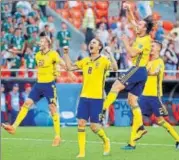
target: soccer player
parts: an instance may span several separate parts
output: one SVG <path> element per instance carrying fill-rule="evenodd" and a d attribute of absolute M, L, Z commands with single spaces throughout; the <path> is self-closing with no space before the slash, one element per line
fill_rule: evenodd
<path fill-rule="evenodd" d="M 106 73 L 110 68 L 115 71 L 118 69 L 117 64 L 113 56 L 110 52 L 109 48 L 106 48 L 106 52 L 109 53 L 109 60 L 107 57 L 103 56 L 100 54 L 103 49 L 103 45 L 99 39 L 92 39 L 89 45 L 89 50 L 90 56 L 78 61 L 74 64 L 72 64 L 69 57 L 68 48 L 64 47 L 64 59 L 66 63 L 69 70 L 71 71 L 81 69 L 83 73 L 83 85 L 81 93 L 80 98 L 79 104 L 77 112 L 78 124 L 78 137 L 79 151 L 79 155 L 76 157 L 79 158 L 85 157 L 86 135 L 85 129 L 87 121 L 90 119 L 91 124 L 90 125 L 91 130 L 99 136 L 103 141 L 104 153 L 102 154 L 107 155 L 109 155 L 110 151 L 110 141 L 100 124 L 100 115 L 102 111 L 103 105 L 103 98 L 105 79 L 105 75 Z"/>
<path fill-rule="evenodd" d="M 176 140 L 176 148 L 179 149 L 179 136 L 175 130 L 163 117 L 164 116 L 166 116 L 168 112 L 167 111 L 165 107 L 162 103 L 161 98 L 163 93 L 162 92 L 162 83 L 164 75 L 164 71 L 165 67 L 162 58 L 160 58 L 160 53 L 162 46 L 163 45 L 156 41 L 155 40 L 152 44 L 152 49 L 150 55 L 151 55 L 151 59 L 147 66 L 148 70 L 148 78 L 143 91 L 142 95 L 139 99 L 139 106 L 141 107 L 142 113 L 145 116 L 151 116 L 154 112 L 154 114 L 157 118 L 157 123 L 168 131 L 172 137 Z"/>
<path fill-rule="evenodd" d="M 58 63 L 61 67 L 65 67 L 65 63 L 64 62 L 59 56 L 57 52 L 51 49 L 51 44 L 52 46 L 51 40 L 47 37 L 41 37 L 40 42 L 40 51 L 36 53 L 35 58 L 37 65 L 37 81 L 35 85 L 33 87 L 31 92 L 30 93 L 28 98 L 23 105 L 15 121 L 12 125 L 8 125 L 4 124 L 2 125 L 5 130 L 11 134 L 14 134 L 16 131 L 16 129 L 20 124 L 26 116 L 31 106 L 38 101 L 39 101 L 42 96 L 45 97 L 48 101 L 50 111 L 52 116 L 54 127 L 55 133 L 55 137 L 53 141 L 52 146 L 57 146 L 59 145 L 61 140 L 60 135 L 60 127 L 59 114 L 57 110 L 56 97 L 56 87 L 55 83 L 56 73 L 56 67 Z"/>
<path fill-rule="evenodd" d="M 120 76 L 114 83 L 111 89 L 104 102 L 103 110 L 105 111 L 116 99 L 118 95 L 118 93 L 125 89 L 126 90 L 128 91 L 128 102 L 131 107 L 133 115 L 133 121 L 130 140 L 128 145 L 122 148 L 123 149 L 129 150 L 133 148 L 135 148 L 135 141 L 141 138 L 146 132 L 143 125 L 142 116 L 141 110 L 138 103 L 138 98 L 142 93 L 145 83 L 147 79 L 147 71 L 146 66 L 149 60 L 149 57 L 151 49 L 151 38 L 149 34 L 153 26 L 153 22 L 148 19 L 143 20 L 138 22 L 136 28 L 137 36 L 132 46 L 131 46 L 128 38 L 124 35 L 120 38 L 123 42 L 127 52 L 130 56 L 132 59 L 133 66 L 125 73 Z"/>

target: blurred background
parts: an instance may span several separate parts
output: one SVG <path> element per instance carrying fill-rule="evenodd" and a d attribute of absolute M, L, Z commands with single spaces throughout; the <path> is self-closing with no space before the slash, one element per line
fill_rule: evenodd
<path fill-rule="evenodd" d="M 139 1 L 134 2 L 126 1 L 70 1 L 66 0 L 56 1 L 50 1 L 17 1 L 1 2 L 1 54 L 0 62 L 1 66 L 1 116 L 2 122 L 12 123 L 16 117 L 19 111 L 21 106 L 27 97 L 36 79 L 36 64 L 34 58 L 35 54 L 39 51 L 39 44 L 40 36 L 46 35 L 50 37 L 53 43 L 53 49 L 57 50 L 60 56 L 63 57 L 62 47 L 69 46 L 70 50 L 70 56 L 73 62 L 82 59 L 88 55 L 88 51 L 87 46 L 92 38 L 97 37 L 101 40 L 104 46 L 110 46 L 119 67 L 119 72 L 110 72 L 106 81 L 105 92 L 108 93 L 112 83 L 119 74 L 127 70 L 131 65 L 131 61 L 119 37 L 124 34 L 128 36 L 132 42 L 136 36 L 126 17 L 125 3 L 129 3 L 135 16 L 139 20 L 151 16 L 154 22 L 154 26 L 151 34 L 152 39 L 160 41 L 163 45 L 161 55 L 165 62 L 166 71 L 163 86 L 164 93 L 163 102 L 169 110 L 169 116 L 165 119 L 173 125 L 179 125 L 179 32 L 179 2 L 175 1 L 169 2 Z M 83 80 L 81 73 L 76 71 L 75 75 L 77 76 L 76 80 L 72 79 L 66 72 L 62 71 L 57 78 L 57 86 L 59 110 L 61 114 L 61 119 L 62 125 L 76 125 L 76 109 Z M 131 124 L 131 112 L 126 100 L 126 91 L 119 95 L 117 100 L 111 107 L 106 116 L 105 125 L 128 126 Z M 48 109 L 46 100 L 42 98 L 31 110 L 22 125 L 29 126 L 48 126 L 52 125 L 52 121 Z M 145 125 L 155 125 L 156 118 L 153 115 L 149 118 L 144 119 Z"/>

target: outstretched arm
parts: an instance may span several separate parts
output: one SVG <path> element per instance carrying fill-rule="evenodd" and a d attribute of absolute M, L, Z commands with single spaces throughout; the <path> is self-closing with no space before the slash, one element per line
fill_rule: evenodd
<path fill-rule="evenodd" d="M 69 48 L 68 47 L 64 47 L 63 49 L 64 53 L 64 60 L 66 64 L 67 68 L 68 71 L 72 71 L 80 69 L 77 67 L 79 66 L 77 66 L 73 64 L 72 64 L 71 60 L 69 56 Z"/>
<path fill-rule="evenodd" d="M 133 47 L 131 47 L 129 40 L 127 37 L 128 36 L 123 35 L 121 38 L 121 39 L 123 42 L 126 50 L 128 54 L 132 57 L 134 57 L 141 53 L 141 50 L 139 49 L 137 49 Z"/>
<path fill-rule="evenodd" d="M 105 51 L 108 55 L 109 59 L 111 62 L 111 67 L 112 71 L 117 71 L 118 70 L 118 66 L 116 61 L 111 51 L 111 48 L 110 47 L 107 47 L 106 46 Z"/>

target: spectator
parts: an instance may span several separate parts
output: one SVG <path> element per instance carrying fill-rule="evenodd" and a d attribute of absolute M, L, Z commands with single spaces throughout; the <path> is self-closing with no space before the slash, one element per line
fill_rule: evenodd
<path fill-rule="evenodd" d="M 119 16 L 120 18 L 125 17 L 126 17 L 126 10 L 124 6 L 124 5 L 126 1 L 122 0 L 120 3 L 120 11 Z"/>
<path fill-rule="evenodd" d="M 31 11 L 32 13 L 32 8 L 30 3 L 27 1 L 20 1 L 16 4 L 16 8 L 22 8 L 22 15 L 23 15 L 27 16 Z"/>
<path fill-rule="evenodd" d="M 174 13 L 177 14 L 177 8 L 178 2 L 177 1 L 173 1 L 174 9 Z"/>
<path fill-rule="evenodd" d="M 7 59 L 9 60 L 9 64 L 8 64 L 10 69 L 19 69 L 21 65 L 21 60 L 19 56 L 15 54 L 11 57 L 13 58 Z M 11 76 L 14 77 L 18 76 L 17 75 L 17 73 L 18 72 L 15 71 L 11 72 Z"/>
<path fill-rule="evenodd" d="M 4 84 L 1 84 L 1 123 L 7 123 L 8 122 L 8 118 L 7 105 L 6 96 L 4 90 L 5 92 L 5 89 Z"/>
<path fill-rule="evenodd" d="M 109 36 L 109 34 L 106 28 L 105 23 L 101 23 L 99 27 L 99 28 L 96 33 L 98 38 L 99 38 L 103 45 L 103 46 L 107 45 L 107 41 Z"/>
<path fill-rule="evenodd" d="M 8 32 L 11 27 L 13 27 L 13 20 L 11 15 L 10 14 L 7 18 L 7 22 L 6 20 L 2 25 L 2 30 L 5 30 L 3 31 Z"/>
<path fill-rule="evenodd" d="M 36 52 L 35 53 L 39 51 L 39 47 L 40 37 L 38 36 L 38 32 L 37 31 L 33 31 L 33 32 L 29 38 L 27 42 L 29 48 L 32 48 L 32 52 Z"/>
<path fill-rule="evenodd" d="M 82 45 L 81 43 L 81 49 L 78 55 L 77 60 L 82 60 L 84 58 L 89 56 L 88 52 L 87 51 L 87 46 L 84 42 Z"/>
<path fill-rule="evenodd" d="M 165 39 L 164 38 L 163 36 L 165 32 L 164 31 L 163 26 L 161 21 L 159 21 L 158 24 L 157 29 L 155 34 L 155 38 L 154 36 L 155 40 L 156 40 L 160 42 L 161 42 Z"/>
<path fill-rule="evenodd" d="M 2 4 L 1 16 L 2 20 L 6 20 L 8 16 L 9 17 L 12 16 L 10 9 L 8 4 L 3 4 L 5 5 Z"/>
<path fill-rule="evenodd" d="M 37 19 L 36 19 L 33 17 L 29 17 L 28 20 L 28 24 L 26 28 L 27 32 L 28 39 L 30 36 L 34 31 L 39 32 L 39 28 L 37 24 Z"/>
<path fill-rule="evenodd" d="M 85 31 L 85 41 L 87 45 L 88 45 L 90 41 L 94 38 L 94 33 L 93 33 L 96 27 L 95 22 L 95 17 L 94 12 L 92 8 L 92 5 L 89 1 L 88 3 L 88 7 L 85 13 L 82 26 L 83 26 L 83 28 Z"/>
<path fill-rule="evenodd" d="M 48 26 L 47 23 L 44 27 L 44 31 L 40 33 L 40 36 L 46 36 L 49 37 L 52 41 L 53 39 L 53 35 L 51 31 L 50 30 L 49 24 Z"/>
<path fill-rule="evenodd" d="M 24 58 L 25 60 L 26 68 L 29 69 L 35 69 L 36 65 L 35 59 L 35 55 L 31 48 L 28 47 L 26 50 Z M 30 71 L 28 71 L 28 77 L 33 77 L 34 76 L 34 72 Z"/>
<path fill-rule="evenodd" d="M 53 16 L 49 15 L 51 16 L 48 16 L 47 21 L 47 25 L 49 25 L 50 29 L 51 32 L 54 33 L 56 32 L 56 29 L 54 24 L 54 20 Z"/>
<path fill-rule="evenodd" d="M 178 60 L 176 54 L 174 50 L 174 46 L 173 43 L 169 43 L 165 53 L 165 69 L 168 70 L 175 71 L 177 70 L 177 66 Z M 174 76 L 177 74 L 175 73 L 167 73 L 168 76 Z"/>
<path fill-rule="evenodd" d="M 59 9 L 63 9 L 65 4 L 65 0 L 59 0 L 61 1 L 56 1 L 56 8 Z"/>
<path fill-rule="evenodd" d="M 42 16 L 47 17 L 46 8 L 47 4 L 48 6 L 48 1 L 38 1 L 37 3 L 39 6 L 41 10 L 42 14 L 42 15 L 41 18 Z"/>
<path fill-rule="evenodd" d="M 67 26 L 65 22 L 62 22 L 61 26 L 62 30 L 57 33 L 57 42 L 58 40 L 57 48 L 61 47 L 60 48 L 61 54 L 62 52 L 62 48 L 65 46 L 69 46 L 69 42 L 71 38 L 71 33 L 67 28 Z"/>
<path fill-rule="evenodd" d="M 20 107 L 22 104 L 22 98 L 21 100 L 19 90 L 19 86 L 16 82 L 13 86 L 12 91 L 9 92 L 7 96 L 8 108 L 9 112 L 10 110 L 11 116 L 11 122 L 12 124 L 15 120 L 20 109 Z"/>
<path fill-rule="evenodd" d="M 25 49 L 25 39 L 23 34 L 22 36 L 22 30 L 20 28 L 16 28 L 14 32 L 14 35 L 12 39 L 12 43 L 13 49 L 8 50 L 14 54 L 18 54 L 21 58 L 23 55 L 22 55 Z"/>

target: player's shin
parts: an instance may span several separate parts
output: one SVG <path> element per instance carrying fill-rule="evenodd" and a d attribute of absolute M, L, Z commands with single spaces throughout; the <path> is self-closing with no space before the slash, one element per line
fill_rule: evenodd
<path fill-rule="evenodd" d="M 14 126 L 12 127 L 16 129 L 24 119 L 26 116 L 29 110 L 29 106 L 25 103 L 24 102 L 23 106 L 22 106 L 20 111 L 15 121 L 12 126 Z"/>
<path fill-rule="evenodd" d="M 115 92 L 110 91 L 105 100 L 103 104 L 103 110 L 105 110 L 109 108 L 112 103 L 116 100 L 118 94 L 119 93 Z"/>
<path fill-rule="evenodd" d="M 171 126 L 168 122 L 163 119 L 163 120 L 158 121 L 158 124 L 166 129 L 174 139 L 178 142 L 179 142 L 179 136 L 174 128 L 174 127 Z"/>
<path fill-rule="evenodd" d="M 55 134 L 56 137 L 60 137 L 60 119 L 59 112 L 58 114 L 57 112 L 52 115 L 52 116 L 54 128 Z"/>
<path fill-rule="evenodd" d="M 85 127 L 82 127 L 78 126 L 78 139 L 79 151 L 79 155 L 77 156 L 82 157 L 86 156 L 85 155 L 86 140 L 86 136 Z"/>

